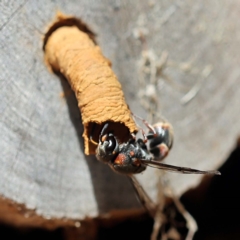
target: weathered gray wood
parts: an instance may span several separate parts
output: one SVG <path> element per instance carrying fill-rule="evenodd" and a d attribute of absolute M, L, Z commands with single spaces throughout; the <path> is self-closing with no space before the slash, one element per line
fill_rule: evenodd
<path fill-rule="evenodd" d="M 25 204 L 27 208 L 34 208 L 39 215 L 51 217 L 83 218 L 87 216 L 95 216 L 113 209 L 122 209 L 139 207 L 132 188 L 126 178 L 113 173 L 108 167 L 96 161 L 94 157 L 84 157 L 81 135 L 82 129 L 79 112 L 74 98 L 71 94 L 65 100 L 60 94 L 69 87 L 55 75 L 49 73 L 43 61 L 42 41 L 43 33 L 56 14 L 57 10 L 82 18 L 98 35 L 98 41 L 104 53 L 113 62 L 113 67 L 121 82 L 128 102 L 133 112 L 143 117 L 148 115 L 140 104 L 139 91 L 138 79 L 142 76 L 138 65 L 143 50 L 150 50 L 159 58 L 164 50 L 169 54 L 167 68 L 163 70 L 164 74 L 171 78 L 174 84 L 161 78 L 157 90 L 157 101 L 162 114 L 173 124 L 175 131 L 175 140 L 173 149 L 167 160 L 168 163 L 207 170 L 216 168 L 226 157 L 240 131 L 239 115 L 240 77 L 239 63 L 240 59 L 239 48 L 239 38 L 240 28 L 238 18 L 240 3 L 236 0 L 186 2 L 142 1 L 93 1 L 81 0 L 68 2 L 59 0 L 55 1 L 12 1 L 0 2 L 0 117 L 0 128 L 1 132 L 0 145 L 0 194 L 19 203 Z M 171 174 L 167 175 L 174 190 L 179 194 L 199 181 L 199 177 Z M 141 175 L 140 179 L 151 196 L 157 197 L 156 183 L 159 179 L 158 170 L 152 169 Z M 198 82 L 202 82 L 198 94 L 185 105 L 180 102 L 187 91 L 181 88 L 190 89 Z M 137 38 L 140 31 L 144 36 L 144 44 Z"/>

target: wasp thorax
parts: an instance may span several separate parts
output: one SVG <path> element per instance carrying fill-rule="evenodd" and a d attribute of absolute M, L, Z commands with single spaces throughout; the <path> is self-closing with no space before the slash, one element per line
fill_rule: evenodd
<path fill-rule="evenodd" d="M 145 150 L 145 149 L 140 146 L 138 142 L 134 141 L 130 141 L 126 143 L 124 143 L 119 145 L 119 151 L 117 155 L 113 159 L 109 165 L 115 171 L 122 174 L 134 174 L 139 173 L 145 170 L 146 166 L 142 164 L 142 160 L 145 159 L 148 154 Z"/>

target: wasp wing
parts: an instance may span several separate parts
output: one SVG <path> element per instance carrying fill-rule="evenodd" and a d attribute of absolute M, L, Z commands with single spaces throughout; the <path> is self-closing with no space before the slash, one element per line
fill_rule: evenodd
<path fill-rule="evenodd" d="M 128 177 L 129 178 L 134 188 L 136 194 L 139 200 L 143 207 L 147 210 L 151 217 L 154 217 L 156 212 L 157 206 L 152 200 L 143 188 L 136 178 L 132 175 Z"/>
<path fill-rule="evenodd" d="M 156 168 L 168 171 L 181 173 L 184 174 L 207 174 L 220 175 L 222 174 L 218 171 L 213 170 L 207 171 L 203 171 L 195 169 L 184 167 L 176 166 L 162 163 L 158 161 L 152 160 L 142 160 L 142 163 L 145 165 Z"/>

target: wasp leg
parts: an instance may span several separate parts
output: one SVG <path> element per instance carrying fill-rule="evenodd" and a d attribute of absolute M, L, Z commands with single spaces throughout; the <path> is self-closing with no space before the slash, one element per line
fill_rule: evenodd
<path fill-rule="evenodd" d="M 156 133 L 154 126 L 153 126 L 150 124 L 144 119 L 139 116 L 132 113 L 132 115 L 136 118 L 137 118 L 142 121 L 147 128 L 155 135 Z"/>
<path fill-rule="evenodd" d="M 93 140 L 93 136 L 95 129 L 95 124 L 94 124 L 90 134 L 89 137 L 90 142 L 94 144 L 94 145 L 98 145 L 98 142 L 97 142 Z"/>

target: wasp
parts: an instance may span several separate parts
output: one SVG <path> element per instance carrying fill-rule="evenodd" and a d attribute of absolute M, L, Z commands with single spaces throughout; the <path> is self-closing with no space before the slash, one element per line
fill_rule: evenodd
<path fill-rule="evenodd" d="M 128 176 L 130 181 L 133 186 L 138 199 L 142 205 L 154 219 L 158 210 L 157 206 L 148 195 L 134 176 L 134 174 L 143 172 L 148 166 L 164 170 L 186 174 L 211 174 L 220 175 L 220 171 L 203 171 L 186 167 L 183 167 L 166 164 L 161 162 L 168 154 L 173 144 L 173 129 L 170 123 L 164 122 L 159 122 L 153 125 L 150 124 L 142 118 L 138 117 L 146 126 L 149 130 L 147 134 L 141 128 L 143 137 L 137 139 L 135 133 L 130 134 L 131 138 L 126 142 L 120 143 L 113 130 L 108 130 L 110 122 L 104 123 L 99 135 L 99 139 L 98 143 L 93 140 L 92 133 L 88 139 L 97 145 L 96 152 L 96 158 L 100 161 L 110 166 L 115 172 L 126 175 Z"/>
<path fill-rule="evenodd" d="M 90 136 L 90 140 L 97 144 L 96 154 L 96 158 L 100 161 L 107 164 L 116 172 L 121 174 L 130 175 L 140 173 L 144 171 L 148 166 L 169 171 L 182 173 L 187 174 L 213 174 L 220 175 L 220 172 L 216 171 L 203 171 L 186 167 L 183 167 L 166 164 L 161 162 L 168 154 L 173 144 L 173 129 L 170 123 L 164 122 L 159 122 L 156 124 L 152 125 L 148 123 L 143 118 L 137 117 L 142 120 L 149 130 L 149 131 L 146 135 L 142 129 L 143 137 L 137 139 L 135 134 L 131 134 L 132 137 L 126 142 L 122 143 L 119 142 L 117 136 L 115 136 L 114 131 L 108 131 L 109 122 L 105 122 L 99 135 L 99 142 L 97 143 L 93 141 L 92 136 Z"/>

